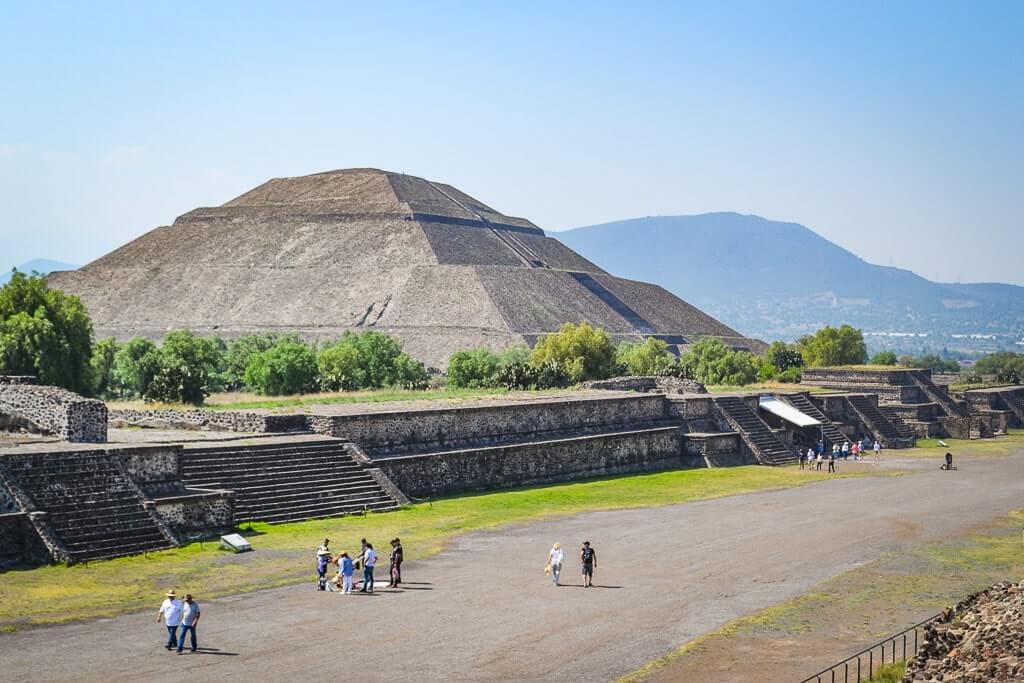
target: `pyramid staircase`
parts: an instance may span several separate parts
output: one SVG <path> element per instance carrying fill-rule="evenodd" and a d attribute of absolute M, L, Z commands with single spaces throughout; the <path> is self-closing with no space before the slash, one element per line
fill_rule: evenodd
<path fill-rule="evenodd" d="M 1004 394 L 1002 397 L 1009 410 L 1013 412 L 1020 423 L 1024 425 L 1024 399 L 1019 396 L 1010 394 Z"/>
<path fill-rule="evenodd" d="M 949 416 L 965 418 L 969 416 L 969 411 L 963 404 L 953 399 L 946 390 L 933 383 L 930 377 L 925 373 L 919 370 L 914 370 L 909 373 L 912 381 L 928 398 L 930 402 L 938 403 Z"/>
<path fill-rule="evenodd" d="M 235 491 L 236 521 L 262 521 L 278 523 L 330 517 L 348 514 L 398 509 L 399 504 L 354 457 L 350 445 L 335 439 L 301 439 L 253 445 L 229 444 L 185 449 L 180 457 L 182 478 L 187 487 L 225 489 Z"/>
<path fill-rule="evenodd" d="M 892 425 L 898 437 L 905 439 L 915 439 L 918 433 L 904 421 L 897 408 L 891 406 L 879 405 L 878 409 L 889 421 Z"/>
<path fill-rule="evenodd" d="M 112 558 L 178 546 L 177 540 L 155 511 L 145 506 L 142 493 L 132 481 L 117 456 L 102 451 L 61 455 L 50 454 L 6 459 L 2 465 L 4 477 L 18 489 L 26 512 L 45 512 L 45 522 L 36 517 L 34 522 L 44 541 L 50 546 L 56 560 L 71 563 Z"/>
<path fill-rule="evenodd" d="M 768 465 L 788 465 L 797 462 L 796 454 L 782 442 L 778 438 L 767 425 L 746 403 L 742 398 L 731 396 L 721 396 L 713 399 L 721 415 L 742 438 L 759 462 Z"/>
<path fill-rule="evenodd" d="M 841 445 L 845 442 L 853 441 L 846 435 L 814 404 L 806 394 L 799 394 L 782 395 L 781 398 L 798 410 L 822 423 L 822 429 L 826 442 L 826 447 L 831 448 L 832 443 Z"/>
<path fill-rule="evenodd" d="M 862 395 L 853 394 L 847 397 L 850 406 L 871 432 L 873 436 L 885 446 L 890 448 L 908 445 L 908 441 L 912 442 L 912 437 L 902 436 L 899 430 L 879 409 L 872 400 Z"/>

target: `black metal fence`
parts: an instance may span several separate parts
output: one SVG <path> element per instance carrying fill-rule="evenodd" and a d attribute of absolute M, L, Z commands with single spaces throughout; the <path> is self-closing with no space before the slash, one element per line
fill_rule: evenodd
<path fill-rule="evenodd" d="M 816 674 L 804 679 L 800 683 L 860 683 L 870 680 L 874 673 L 886 665 L 905 661 L 909 658 L 915 656 L 922 638 L 924 627 L 943 615 L 940 613 L 908 628 Z"/>

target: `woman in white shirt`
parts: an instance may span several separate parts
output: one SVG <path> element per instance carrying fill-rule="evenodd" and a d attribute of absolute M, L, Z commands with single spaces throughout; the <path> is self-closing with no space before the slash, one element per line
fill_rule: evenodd
<path fill-rule="evenodd" d="M 556 542 L 553 546 L 549 553 L 548 563 L 551 573 L 554 586 L 559 586 L 559 578 L 564 558 L 564 554 L 559 543 Z"/>

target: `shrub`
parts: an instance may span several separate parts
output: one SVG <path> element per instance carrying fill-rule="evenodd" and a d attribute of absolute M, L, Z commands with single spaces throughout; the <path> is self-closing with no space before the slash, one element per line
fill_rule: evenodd
<path fill-rule="evenodd" d="M 202 338 L 187 330 L 180 330 L 167 333 L 156 355 L 156 371 L 143 394 L 146 401 L 179 402 L 200 405 L 208 395 L 220 362 L 220 356 L 216 347 L 210 339 Z M 153 354 L 145 354 L 142 360 L 147 364 L 152 363 Z"/>
<path fill-rule="evenodd" d="M 281 341 L 301 342 L 297 334 L 284 335 L 273 333 L 262 333 L 239 337 L 229 344 L 226 351 L 223 383 L 226 390 L 235 391 L 245 387 L 245 373 L 253 356 L 266 351 Z"/>
<path fill-rule="evenodd" d="M 870 359 L 870 363 L 874 365 L 891 366 L 895 366 L 898 360 L 896 354 L 890 351 L 884 351 L 877 353 Z"/>
<path fill-rule="evenodd" d="M 496 382 L 495 375 L 499 368 L 499 358 L 488 349 L 483 347 L 474 349 L 454 352 L 450 357 L 447 372 L 448 386 L 456 388 L 477 388 L 494 386 Z"/>
<path fill-rule="evenodd" d="M 565 374 L 575 383 L 587 380 L 608 378 L 616 372 L 615 347 L 609 335 L 602 330 L 596 329 L 584 322 L 578 325 L 566 323 L 559 332 L 541 336 L 531 354 L 530 362 L 532 366 L 539 367 L 552 361 L 560 365 Z"/>
<path fill-rule="evenodd" d="M 145 395 L 153 378 L 159 370 L 158 347 L 151 341 L 142 337 L 135 337 L 119 348 L 114 355 L 113 377 L 120 387 L 124 395 L 141 397 Z"/>
<path fill-rule="evenodd" d="M 89 395 L 94 387 L 91 368 L 92 352 L 92 324 L 84 306 L 79 298 L 48 287 L 44 278 L 38 274 L 28 275 L 15 271 L 10 281 L 0 288 L 0 374 L 35 375 L 42 384 L 56 385 L 81 394 Z"/>
<path fill-rule="evenodd" d="M 862 331 L 847 324 L 837 328 L 827 326 L 818 330 L 814 335 L 805 336 L 796 343 L 807 366 L 815 367 L 864 364 L 868 358 Z"/>
<path fill-rule="evenodd" d="M 317 358 L 322 388 L 329 390 L 352 390 L 387 387 L 423 388 L 430 378 L 423 365 L 402 351 L 401 344 L 395 339 L 376 330 L 359 333 L 346 332 L 341 339 L 322 348 Z"/>
<path fill-rule="evenodd" d="M 496 385 L 511 390 L 527 390 L 561 388 L 570 385 L 570 378 L 558 362 L 550 360 L 538 366 L 516 362 L 499 368 L 495 376 Z"/>
<path fill-rule="evenodd" d="M 636 376 L 646 376 L 659 375 L 672 365 L 674 358 L 667 350 L 668 346 L 665 341 L 651 337 L 649 337 L 640 343 L 623 342 L 616 348 L 616 364 L 624 369 L 628 374 Z"/>
<path fill-rule="evenodd" d="M 244 375 L 245 385 L 260 394 L 273 395 L 286 395 L 311 392 L 317 388 L 318 365 L 316 355 L 307 344 L 289 339 L 279 341 L 265 351 L 252 355 Z"/>
<path fill-rule="evenodd" d="M 774 341 L 764 353 L 764 360 L 771 364 L 777 372 L 781 372 L 796 367 L 798 368 L 804 366 L 804 360 L 799 350 L 795 345 L 787 344 L 781 341 Z"/>
<path fill-rule="evenodd" d="M 802 379 L 802 369 L 798 367 L 792 367 L 777 374 L 775 378 L 777 382 L 786 383 L 800 383 Z"/>
<path fill-rule="evenodd" d="M 977 361 L 973 367 L 973 372 L 979 375 L 995 375 L 997 382 L 1019 384 L 1024 378 L 1024 354 L 1006 351 L 994 353 L 983 357 Z"/>
<path fill-rule="evenodd" d="M 752 383 L 758 377 L 759 367 L 756 357 L 748 352 L 729 349 L 718 339 L 709 338 L 698 341 L 681 359 L 682 365 L 690 368 L 694 379 L 705 384 L 743 385 Z"/>
<path fill-rule="evenodd" d="M 96 343 L 93 348 L 93 353 L 91 361 L 91 369 L 93 381 L 93 394 L 103 398 L 108 398 L 118 396 L 122 393 L 122 387 L 115 374 L 115 358 L 120 347 L 114 338 L 109 338 Z"/>

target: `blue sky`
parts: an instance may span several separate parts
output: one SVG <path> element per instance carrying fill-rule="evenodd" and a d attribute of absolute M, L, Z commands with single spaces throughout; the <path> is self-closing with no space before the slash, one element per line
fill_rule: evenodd
<path fill-rule="evenodd" d="M 1024 282 L 1021 198 L 1024 182 L 1024 2 L 842 3 L 452 3 L 67 3 L 8 3 L 0 8 L 0 205 L 0 266 L 43 257 L 83 263 L 197 206 L 220 204 L 269 178 L 357 166 L 381 167 L 450 182 L 503 212 L 525 216 L 549 230 L 647 215 L 729 210 L 800 222 L 873 262 L 906 267 L 938 280 Z M 826 264 L 804 264 L 810 276 L 829 276 Z"/>

